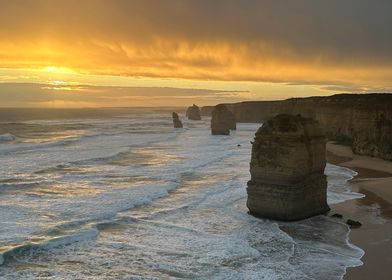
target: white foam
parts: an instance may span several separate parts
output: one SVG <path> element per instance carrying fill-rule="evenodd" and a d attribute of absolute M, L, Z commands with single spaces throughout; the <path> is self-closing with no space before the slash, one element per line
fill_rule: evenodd
<path fill-rule="evenodd" d="M 39 250 L 51 250 L 55 248 L 61 247 L 83 241 L 89 240 L 97 237 L 99 233 L 96 228 L 91 228 L 89 229 L 84 229 L 74 232 L 69 232 L 63 235 L 52 237 L 42 238 L 42 240 L 38 242 L 34 242 L 30 241 L 13 247 L 12 246 L 4 251 L 0 253 L 0 265 L 3 265 L 6 257 L 11 257 L 15 258 L 22 257 L 26 256 L 27 251 L 27 255 L 31 255 L 35 253 Z"/>
<path fill-rule="evenodd" d="M 281 229 L 279 224 L 247 215 L 246 200 L 246 183 L 249 179 L 250 143 L 259 124 L 239 124 L 237 130 L 231 136 L 217 137 L 210 135 L 208 119 L 198 122 L 184 121 L 185 130 L 173 130 L 170 115 L 162 121 L 157 122 L 150 118 L 144 122 L 143 116 L 106 121 L 87 121 L 94 127 L 97 137 L 86 137 L 69 145 L 25 149 L 0 159 L 1 166 L 8 164 L 10 168 L 0 171 L 1 177 L 13 179 L 12 184 L 30 182 L 31 186 L 8 188 L 3 192 L 0 207 L 0 235 L 1 245 L 25 242 L 37 236 L 55 235 L 38 257 L 24 256 L 37 266 L 17 270 L 11 265 L 5 267 L 1 275 L 5 280 L 26 277 L 34 278 L 41 273 L 46 273 L 54 278 L 72 278 L 103 277 L 107 279 L 124 277 L 157 278 L 250 279 L 299 279 L 322 270 L 323 266 L 331 269 L 331 279 L 342 276 L 342 270 L 332 270 L 338 266 L 343 268 L 357 264 L 360 258 L 355 247 L 348 246 L 344 230 L 349 230 L 327 220 L 311 221 L 307 224 L 292 224 L 296 234 Z M 328 165 L 327 174 L 330 182 L 328 191 L 330 201 L 341 201 L 347 191 L 346 181 L 352 174 L 347 170 Z M 322 238 L 311 239 L 305 244 L 300 242 L 299 234 L 317 232 Z M 64 230 L 84 234 L 56 236 Z M 79 241 L 96 238 L 92 244 Z M 315 230 L 322 227 L 329 227 L 330 231 Z M 316 260 L 311 267 L 304 261 Z M 33 158 L 35 162 L 26 162 L 25 157 Z M 133 129 L 126 123 L 133 123 L 137 128 Z M 102 230 L 97 237 L 96 226 Z"/>
<path fill-rule="evenodd" d="M 354 178 L 357 174 L 356 172 L 350 169 L 331 164 L 327 164 L 325 171 L 325 173 L 327 176 L 328 183 L 327 196 L 328 204 L 335 204 L 340 203 L 345 201 L 360 198 L 365 196 L 359 193 L 353 192 L 350 189 L 348 185 L 348 181 Z"/>

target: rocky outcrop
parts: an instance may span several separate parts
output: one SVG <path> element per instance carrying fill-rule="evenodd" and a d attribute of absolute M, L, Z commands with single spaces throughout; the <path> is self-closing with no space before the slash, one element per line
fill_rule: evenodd
<path fill-rule="evenodd" d="M 180 119 L 179 118 L 178 114 L 175 112 L 172 113 L 173 124 L 174 128 L 183 128 L 183 125 Z"/>
<path fill-rule="evenodd" d="M 189 106 L 186 112 L 186 116 L 187 116 L 189 120 L 201 120 L 200 110 L 198 106 L 194 104 L 190 108 Z"/>
<path fill-rule="evenodd" d="M 330 211 L 327 202 L 327 183 L 324 171 L 326 164 L 326 142 L 324 134 L 317 121 L 299 116 L 281 114 L 267 121 L 257 132 L 253 146 L 250 167 L 251 179 L 248 183 L 247 191 L 248 195 L 247 205 L 252 215 L 259 217 L 288 221 L 302 219 Z"/>
<path fill-rule="evenodd" d="M 358 221 L 353 220 L 349 219 L 346 221 L 346 224 L 350 226 L 352 228 L 357 228 L 363 226 L 361 225 L 363 224 Z"/>
<path fill-rule="evenodd" d="M 236 129 L 236 122 L 234 114 L 229 110 L 228 110 L 226 106 L 222 104 L 216 106 L 212 112 L 211 125 L 211 133 L 214 135 L 229 135 L 231 129 Z"/>
<path fill-rule="evenodd" d="M 225 104 L 229 110 L 233 112 L 236 118 L 237 122 L 254 122 L 258 123 L 263 122 L 268 119 L 282 113 L 293 114 L 300 114 L 305 117 L 315 118 L 323 128 L 328 139 L 352 146 L 353 152 L 357 154 L 379 157 L 388 160 L 392 160 L 392 94 L 374 94 L 342 94 L 322 97 L 294 98 L 281 101 L 264 101 L 244 102 L 232 104 Z M 210 110 L 210 106 L 202 109 L 207 115 Z"/>
<path fill-rule="evenodd" d="M 215 106 L 203 106 L 202 108 L 201 106 L 200 112 L 201 116 L 211 116 L 212 114 L 213 109 L 214 111 Z"/>

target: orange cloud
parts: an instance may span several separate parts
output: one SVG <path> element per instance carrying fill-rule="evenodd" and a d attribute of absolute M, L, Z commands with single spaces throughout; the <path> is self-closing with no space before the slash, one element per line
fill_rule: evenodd
<path fill-rule="evenodd" d="M 389 12 L 392 7 L 391 1 L 380 1 L 376 4 L 367 0 L 329 1 L 306 1 L 192 0 L 153 1 L 97 0 L 74 1 L 16 0 L 2 3 L 0 13 L 0 68 L 13 68 L 46 69 L 53 66 L 86 74 L 217 81 L 243 81 L 314 85 L 326 90 L 363 91 L 392 88 L 392 56 L 390 50 L 392 43 L 389 28 L 392 22 Z"/>

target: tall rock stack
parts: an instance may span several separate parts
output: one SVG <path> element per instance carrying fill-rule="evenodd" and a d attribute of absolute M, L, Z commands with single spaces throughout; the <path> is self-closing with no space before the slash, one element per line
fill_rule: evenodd
<path fill-rule="evenodd" d="M 214 135 L 229 135 L 230 133 L 230 129 L 236 129 L 236 122 L 234 114 L 225 106 L 225 105 L 221 104 L 216 106 L 212 112 L 211 127 L 211 133 Z"/>
<path fill-rule="evenodd" d="M 186 116 L 187 116 L 189 120 L 201 120 L 200 110 L 198 106 L 194 104 L 190 108 L 189 106 L 186 112 Z"/>
<path fill-rule="evenodd" d="M 247 205 L 252 215 L 259 217 L 288 221 L 303 219 L 329 211 L 327 200 L 327 183 L 324 171 L 326 164 L 326 139 L 317 121 L 293 115 L 281 114 L 269 120 L 257 131 L 252 150 L 252 156 L 250 166 L 251 179 L 248 183 L 247 191 L 248 195 Z"/>
<path fill-rule="evenodd" d="M 180 119 L 179 118 L 178 114 L 175 112 L 173 112 L 172 115 L 173 120 L 173 124 L 174 128 L 183 128 L 183 125 Z"/>

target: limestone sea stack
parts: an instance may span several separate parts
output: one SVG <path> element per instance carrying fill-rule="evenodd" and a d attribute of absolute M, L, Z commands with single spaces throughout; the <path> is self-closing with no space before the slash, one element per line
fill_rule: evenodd
<path fill-rule="evenodd" d="M 172 115 L 173 120 L 173 124 L 174 128 L 183 128 L 183 125 L 180 119 L 179 118 L 178 114 L 175 112 L 173 112 Z"/>
<path fill-rule="evenodd" d="M 189 120 L 201 120 L 200 110 L 198 106 L 194 104 L 190 108 L 189 106 L 186 112 L 186 116 L 187 116 Z"/>
<path fill-rule="evenodd" d="M 250 167 L 251 179 L 248 183 L 247 191 L 248 195 L 247 205 L 252 215 L 259 217 L 288 221 L 304 219 L 316 215 L 324 213 L 330 210 L 327 201 L 327 181 L 324 172 L 326 164 L 326 139 L 317 121 L 299 116 L 281 114 L 269 120 L 257 131 L 253 145 Z"/>
<path fill-rule="evenodd" d="M 229 135 L 230 133 L 230 129 L 236 129 L 236 122 L 234 114 L 224 105 L 220 104 L 216 106 L 212 112 L 211 117 L 212 115 L 211 122 L 211 133 L 214 135 Z"/>

